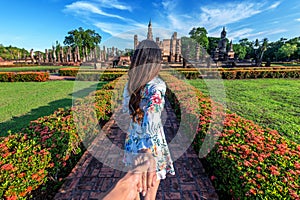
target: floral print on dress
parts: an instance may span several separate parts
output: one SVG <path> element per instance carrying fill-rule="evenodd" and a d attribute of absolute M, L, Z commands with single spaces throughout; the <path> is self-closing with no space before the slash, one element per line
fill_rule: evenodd
<path fill-rule="evenodd" d="M 142 98 L 140 104 L 140 108 L 142 108 L 144 112 L 144 116 L 141 124 L 136 123 L 131 120 L 130 123 L 129 129 L 128 129 L 125 141 L 125 153 L 123 161 L 127 165 L 131 165 L 133 156 L 137 154 L 139 150 L 144 149 L 150 149 L 154 158 L 156 162 L 156 169 L 157 175 L 159 179 L 164 179 L 167 173 L 174 175 L 175 173 L 172 160 L 166 140 L 161 119 L 161 113 L 164 107 L 165 102 L 164 97 L 165 99 L 166 86 L 163 80 L 157 77 L 154 78 L 154 79 L 147 83 L 141 93 Z M 128 105 L 130 97 L 127 88 L 127 84 L 125 85 L 123 96 L 123 112 L 129 112 Z"/>

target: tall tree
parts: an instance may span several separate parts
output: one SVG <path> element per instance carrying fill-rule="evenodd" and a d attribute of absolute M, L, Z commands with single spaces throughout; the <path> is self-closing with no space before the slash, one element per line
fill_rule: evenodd
<path fill-rule="evenodd" d="M 84 30 L 81 26 L 77 29 L 69 31 L 67 37 L 66 35 L 65 39 L 63 43 L 66 45 L 69 45 L 75 48 L 75 46 L 78 46 L 80 51 L 81 56 L 82 54 L 83 48 L 88 50 L 87 54 L 89 52 L 99 44 L 100 44 L 101 40 L 101 36 L 93 30 L 87 29 L 88 30 Z"/>
<path fill-rule="evenodd" d="M 243 60 L 245 57 L 247 53 L 247 49 L 246 46 L 244 46 L 240 44 L 233 44 L 233 49 L 237 58 Z"/>
<path fill-rule="evenodd" d="M 242 38 L 244 39 L 239 40 L 239 44 L 244 47 L 246 48 L 246 53 L 245 58 L 248 59 L 255 57 L 255 53 L 253 49 L 253 47 L 254 43 L 247 38 Z"/>
<path fill-rule="evenodd" d="M 195 28 L 195 27 L 189 32 L 190 38 L 191 38 L 195 40 L 196 40 L 196 42 L 204 48 L 207 49 L 208 47 L 209 40 L 208 39 L 207 34 L 207 30 L 203 27 L 199 27 Z"/>
<path fill-rule="evenodd" d="M 278 53 L 281 58 L 284 58 L 289 60 L 291 55 L 297 51 L 297 45 L 295 44 L 285 43 L 285 44 L 280 47 L 282 48 L 279 48 Z"/>
<path fill-rule="evenodd" d="M 261 66 L 262 62 L 263 56 L 268 47 L 268 40 L 269 39 L 265 38 L 261 41 L 260 42 L 257 38 L 254 44 L 254 47 L 253 47 L 255 50 L 256 60 L 255 58 L 256 64 L 257 66 Z"/>
<path fill-rule="evenodd" d="M 208 37 L 208 42 L 209 40 L 208 45 L 207 52 L 211 55 L 216 48 L 217 46 L 218 48 L 218 43 L 220 40 L 220 38 L 218 37 Z"/>

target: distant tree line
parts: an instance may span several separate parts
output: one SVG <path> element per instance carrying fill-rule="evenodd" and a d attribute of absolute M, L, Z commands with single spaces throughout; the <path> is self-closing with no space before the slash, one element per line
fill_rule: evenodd
<path fill-rule="evenodd" d="M 300 60 L 300 37 L 296 37 L 288 40 L 287 38 L 281 38 L 277 41 L 269 42 L 268 37 L 261 40 L 256 39 L 255 41 L 251 41 L 247 38 L 242 39 L 237 43 L 232 45 L 234 50 L 236 59 L 242 60 L 246 59 L 251 60 L 255 60 L 259 66 L 262 61 L 268 61 L 272 62 L 279 61 L 283 61 Z M 212 53 L 218 45 L 220 38 L 218 37 L 211 37 L 207 35 L 207 30 L 203 27 L 194 27 L 189 33 L 190 37 L 198 43 L 204 48 L 206 49 L 208 54 Z M 184 37 L 185 41 L 184 40 L 185 44 L 188 38 Z M 227 44 L 229 49 L 229 42 L 227 39 Z"/>
<path fill-rule="evenodd" d="M 84 56 L 83 54 L 87 55 L 93 50 L 96 48 L 100 49 L 99 48 L 98 44 L 100 44 L 101 40 L 101 36 L 94 30 L 89 29 L 85 30 L 81 27 L 77 28 L 79 29 L 76 29 L 69 31 L 65 37 L 63 44 L 67 46 L 65 46 L 61 45 L 57 40 L 53 46 L 58 56 L 61 48 L 62 47 L 64 52 L 66 52 L 69 45 L 70 46 L 71 46 L 73 51 L 74 51 L 76 46 L 78 46 L 79 52 L 82 58 Z M 30 56 L 30 52 L 29 51 L 24 49 L 25 48 L 11 47 L 13 46 L 4 47 L 1 43 L 0 46 L 0 57 L 5 60 L 11 60 L 24 59 L 29 56 Z M 37 54 L 40 53 L 40 55 L 44 56 L 45 52 L 38 51 L 34 51 L 35 55 L 39 55 Z M 53 48 L 49 48 L 51 52 Z"/>
<path fill-rule="evenodd" d="M 247 38 L 242 39 L 237 43 L 233 44 L 233 49 L 235 53 L 235 58 L 239 60 L 255 60 L 259 66 L 264 61 L 268 61 L 272 62 L 279 61 L 283 61 L 300 60 L 300 37 L 296 37 L 291 39 L 281 38 L 277 41 L 271 42 L 266 38 L 260 41 L 257 38 L 255 41 L 251 41 Z M 54 46 L 58 54 L 61 47 L 66 51 L 66 50 L 67 46 L 72 46 L 73 51 L 77 45 L 81 56 L 89 54 L 95 47 L 99 49 L 99 45 L 101 41 L 101 36 L 93 30 L 88 29 L 84 30 L 81 26 L 80 28 L 69 31 L 65 37 L 63 42 L 64 46 L 63 47 L 57 40 Z M 190 43 L 190 54 L 195 54 L 195 44 L 191 43 L 190 39 L 194 40 L 210 54 L 214 51 L 217 46 L 220 39 L 219 37 L 209 37 L 207 31 L 204 27 L 194 27 L 189 33 L 189 37 L 182 37 L 182 43 L 186 44 Z M 29 56 L 29 51 L 23 48 L 14 47 L 10 46 L 6 47 L 0 44 L 0 57 L 5 60 L 10 60 L 23 59 L 27 56 Z M 44 56 L 44 51 L 39 53 Z M 229 47 L 229 41 L 227 41 L 228 49 Z M 35 55 L 39 54 L 36 50 Z"/>
<path fill-rule="evenodd" d="M 22 58 L 26 56 L 29 56 L 29 52 L 26 49 L 22 48 L 15 47 L 11 46 L 12 45 L 6 47 L 1 44 L 0 45 L 0 57 L 5 60 L 12 60 Z"/>

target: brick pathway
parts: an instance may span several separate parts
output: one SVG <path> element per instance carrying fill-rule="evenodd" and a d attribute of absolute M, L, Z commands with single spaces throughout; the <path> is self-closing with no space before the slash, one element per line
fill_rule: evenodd
<path fill-rule="evenodd" d="M 156 199 L 170 199 L 174 200 L 176 199 L 207 200 L 217 200 L 218 197 L 210 180 L 205 173 L 202 165 L 197 155 L 191 147 L 178 159 L 174 163 L 176 176 L 168 175 L 166 179 L 161 181 L 158 191 Z M 103 164 L 92 156 L 90 152 L 86 151 L 76 166 L 72 171 L 59 191 L 56 195 L 54 199 L 66 199 L 70 200 L 89 199 L 100 199 L 100 195 L 104 193 L 116 183 L 125 173 L 109 167 Z M 108 132 L 109 139 L 115 144 L 121 147 L 124 145 L 125 135 L 118 127 L 114 120 L 111 120 L 101 129 Z M 166 103 L 167 118 L 164 127 L 167 141 L 169 142 L 174 136 L 176 129 L 174 132 L 174 127 L 178 127 L 177 119 L 168 102 Z M 94 140 L 93 144 L 96 144 L 97 153 L 111 152 L 113 149 L 108 150 L 107 146 L 102 148 L 106 150 L 101 152 L 101 142 L 104 139 L 99 137 Z M 120 165 L 120 163 L 116 163 L 116 165 Z"/>
<path fill-rule="evenodd" d="M 54 75 L 51 74 L 49 77 L 49 80 L 75 80 L 75 77 L 68 76 L 64 76 Z"/>

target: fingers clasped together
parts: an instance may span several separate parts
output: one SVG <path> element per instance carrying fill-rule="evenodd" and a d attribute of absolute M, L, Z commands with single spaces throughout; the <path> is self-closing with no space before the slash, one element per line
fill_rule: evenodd
<path fill-rule="evenodd" d="M 142 195 L 145 196 L 148 190 L 155 185 L 156 180 L 157 182 L 156 169 L 156 163 L 149 149 L 145 149 L 141 150 L 139 155 L 135 158 L 135 168 L 132 173 L 139 174 L 137 188 L 138 186 L 138 192 L 142 192 Z"/>

